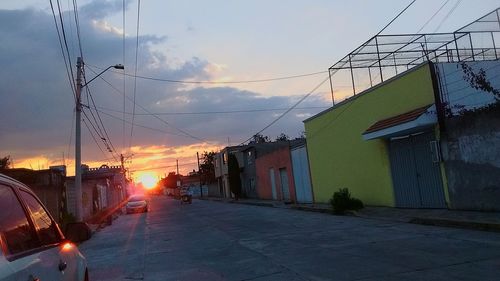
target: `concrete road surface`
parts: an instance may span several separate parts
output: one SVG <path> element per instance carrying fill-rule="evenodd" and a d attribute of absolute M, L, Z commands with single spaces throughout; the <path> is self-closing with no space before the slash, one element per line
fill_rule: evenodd
<path fill-rule="evenodd" d="M 163 197 L 152 197 L 150 213 L 144 214 L 122 215 L 112 225 L 98 232 L 80 248 L 88 260 L 91 280 L 286 280 L 492 280 L 500 280 L 500 234 L 496 233 L 425 226 L 307 212 L 294 210 L 194 200 L 192 205 L 181 205 L 179 201 Z"/>

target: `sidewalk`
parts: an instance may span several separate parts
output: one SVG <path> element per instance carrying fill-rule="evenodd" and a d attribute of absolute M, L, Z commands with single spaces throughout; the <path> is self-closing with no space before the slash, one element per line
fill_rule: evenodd
<path fill-rule="evenodd" d="M 370 219 L 385 220 L 389 221 L 411 223 L 440 226 L 480 230 L 487 231 L 500 232 L 500 212 L 461 211 L 457 210 L 439 209 L 409 209 L 385 207 L 373 207 L 369 206 L 357 212 L 353 212 L 349 215 Z M 237 200 L 224 198 L 206 197 L 200 199 L 220 202 L 241 204 L 280 208 L 286 208 L 307 211 L 326 213 L 331 213 L 330 205 L 326 204 L 286 204 L 280 201 L 249 199 L 241 199 Z"/>

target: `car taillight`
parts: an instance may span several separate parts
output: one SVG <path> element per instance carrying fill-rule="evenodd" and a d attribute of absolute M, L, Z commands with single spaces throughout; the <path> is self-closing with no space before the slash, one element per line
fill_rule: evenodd
<path fill-rule="evenodd" d="M 75 246 L 70 242 L 66 242 L 62 245 L 61 250 L 64 251 L 69 251 Z"/>

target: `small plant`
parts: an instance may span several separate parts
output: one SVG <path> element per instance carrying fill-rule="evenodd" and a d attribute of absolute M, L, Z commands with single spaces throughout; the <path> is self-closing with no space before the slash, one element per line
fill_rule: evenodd
<path fill-rule="evenodd" d="M 351 195 L 348 189 L 346 188 L 342 188 L 338 190 L 340 191 L 335 192 L 330 200 L 330 203 L 332 207 L 333 212 L 336 214 L 343 214 L 348 210 L 358 210 L 363 208 L 364 206 L 361 200 L 351 197 Z"/>

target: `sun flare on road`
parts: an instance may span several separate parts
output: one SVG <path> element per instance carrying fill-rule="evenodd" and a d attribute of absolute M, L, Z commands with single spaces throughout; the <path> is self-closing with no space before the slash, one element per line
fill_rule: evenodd
<path fill-rule="evenodd" d="M 157 183 L 156 175 L 153 173 L 142 173 L 137 177 L 137 181 L 142 183 L 145 188 L 147 189 L 151 189 L 155 187 Z"/>

